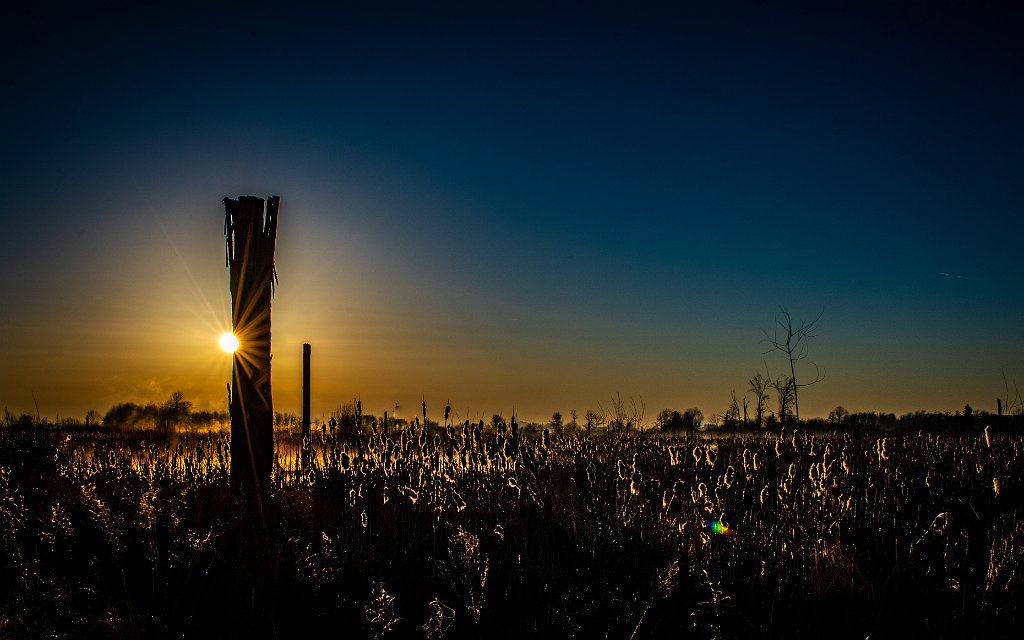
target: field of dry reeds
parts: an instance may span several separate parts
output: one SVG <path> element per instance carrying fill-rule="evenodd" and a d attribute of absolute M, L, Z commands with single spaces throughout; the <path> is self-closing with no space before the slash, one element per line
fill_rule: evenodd
<path fill-rule="evenodd" d="M 686 637 L 719 638 L 1010 637 L 1023 621 L 1024 533 L 1022 442 L 1020 436 L 931 434 L 766 434 L 694 439 L 625 435 L 526 437 L 464 425 L 427 432 L 367 433 L 342 441 L 314 433 L 311 458 L 303 468 L 299 438 L 278 435 L 272 488 L 258 513 L 242 514 L 228 487 L 229 442 L 226 435 L 71 430 L 9 422 L 0 431 L 0 637 L 285 637 L 345 634 L 350 637 Z"/>

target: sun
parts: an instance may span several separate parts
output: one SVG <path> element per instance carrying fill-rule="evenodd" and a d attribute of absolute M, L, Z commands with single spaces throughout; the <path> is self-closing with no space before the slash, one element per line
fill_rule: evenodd
<path fill-rule="evenodd" d="M 236 336 L 230 332 L 223 332 L 219 338 L 219 344 L 221 349 L 226 353 L 230 354 L 236 351 L 239 346 L 239 342 Z"/>

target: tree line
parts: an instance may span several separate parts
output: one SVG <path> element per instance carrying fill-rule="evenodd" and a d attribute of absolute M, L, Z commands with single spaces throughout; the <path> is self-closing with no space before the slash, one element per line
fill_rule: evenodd
<path fill-rule="evenodd" d="M 518 426 L 527 434 L 544 431 L 556 433 L 643 432 L 650 427 L 667 434 L 687 433 L 692 435 L 701 429 L 779 429 L 788 425 L 805 424 L 812 427 L 844 427 L 856 429 L 894 428 L 919 425 L 961 427 L 983 421 L 989 424 L 1016 424 L 1024 420 L 1024 403 L 1016 384 L 1011 385 L 1003 372 L 1005 398 L 997 398 L 998 414 L 976 413 L 969 405 L 954 414 L 919 411 L 898 417 L 891 413 L 851 413 L 839 404 L 824 418 L 801 420 L 799 401 L 802 390 L 821 382 L 825 376 L 825 371 L 813 362 L 814 377 L 798 376 L 798 365 L 808 357 L 810 340 L 816 337 L 823 310 L 810 322 L 795 322 L 786 308 L 779 308 L 772 331 L 761 330 L 768 349 L 763 354 L 778 353 L 783 357 L 785 374 L 772 376 L 767 362 L 747 380 L 747 394 L 739 398 L 734 390 L 726 410 L 706 416 L 698 406 L 682 410 L 667 408 L 661 410 L 649 425 L 643 397 L 623 399 L 617 392 L 606 405 L 598 401 L 596 410 L 588 408 L 581 418 L 573 408 L 567 419 L 557 410 L 547 423 L 526 422 Z M 85 426 L 115 429 L 150 429 L 170 431 L 180 428 L 226 428 L 229 423 L 227 411 L 192 411 L 192 404 L 181 391 L 174 391 L 164 403 L 119 403 L 110 408 L 102 418 L 93 410 L 86 415 Z M 508 424 L 502 414 L 493 414 L 490 421 L 460 420 L 451 414 L 451 405 L 445 405 L 443 424 L 428 418 L 425 398 L 422 404 L 422 421 L 418 415 L 409 420 L 397 416 L 399 408 L 380 417 L 363 413 L 360 400 L 356 398 L 339 405 L 326 420 L 313 419 L 314 430 L 342 437 L 368 431 L 421 427 L 430 432 L 451 426 L 468 426 L 499 431 Z M 295 414 L 277 412 L 274 416 L 275 429 L 299 429 L 301 419 Z M 27 415 L 17 420 L 8 414 L 6 422 L 33 422 Z M 78 420 L 66 419 L 57 426 L 81 426 Z"/>
<path fill-rule="evenodd" d="M 228 413 L 224 411 L 192 411 L 192 402 L 185 399 L 184 392 L 176 391 L 171 393 L 166 401 L 159 404 L 153 403 L 139 404 L 132 402 L 119 403 L 111 407 L 102 418 L 102 426 L 117 430 L 140 429 L 153 429 L 167 432 L 182 428 L 209 428 L 226 426 L 229 421 Z"/>

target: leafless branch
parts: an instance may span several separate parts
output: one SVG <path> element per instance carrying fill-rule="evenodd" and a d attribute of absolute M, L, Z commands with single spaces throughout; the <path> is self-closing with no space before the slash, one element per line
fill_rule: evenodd
<path fill-rule="evenodd" d="M 825 377 L 816 364 L 816 377 L 811 383 L 797 383 L 796 368 L 797 363 L 806 358 L 809 351 L 808 341 L 816 336 L 819 321 L 823 315 L 824 309 L 811 322 L 802 322 L 795 327 L 791 314 L 785 309 L 780 307 L 779 311 L 776 315 L 776 323 L 772 334 L 762 330 L 767 342 L 771 347 L 766 353 L 778 351 L 784 354 L 787 358 L 790 370 L 790 380 L 792 384 L 792 399 L 797 421 L 799 421 L 799 409 L 798 392 L 800 388 L 815 384 Z"/>
<path fill-rule="evenodd" d="M 630 396 L 631 410 L 630 420 L 634 426 L 642 431 L 645 426 L 644 420 L 645 414 L 645 404 L 641 395 L 639 397 L 639 401 Z"/>

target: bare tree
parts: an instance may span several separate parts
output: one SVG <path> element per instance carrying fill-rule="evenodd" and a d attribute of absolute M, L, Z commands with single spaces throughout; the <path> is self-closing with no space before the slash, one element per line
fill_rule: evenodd
<path fill-rule="evenodd" d="M 638 400 L 630 397 L 631 409 L 630 418 L 630 422 L 643 433 L 645 425 L 645 404 L 641 395 Z"/>
<path fill-rule="evenodd" d="M 556 432 L 560 434 L 562 430 L 563 426 L 563 417 L 561 412 L 555 411 L 552 415 L 550 425 Z"/>
<path fill-rule="evenodd" d="M 691 438 L 695 435 L 695 433 L 700 427 L 704 419 L 704 414 L 699 408 L 691 407 L 684 412 L 682 417 L 683 425 L 688 431 Z"/>
<path fill-rule="evenodd" d="M 787 416 L 794 405 L 796 394 L 796 387 L 792 378 L 782 377 L 778 377 L 772 384 L 772 388 L 777 392 L 778 410 L 778 415 L 780 424 L 784 424 Z"/>
<path fill-rule="evenodd" d="M 158 415 L 159 417 L 158 426 L 162 431 L 171 430 L 180 423 L 187 420 L 191 411 L 192 403 L 186 400 L 183 392 L 179 391 L 173 391 L 167 402 L 160 405 Z"/>
<path fill-rule="evenodd" d="M 606 411 L 602 405 L 598 402 L 598 408 L 601 414 L 607 417 L 608 428 L 613 431 L 625 428 L 627 425 L 627 414 L 625 406 L 625 402 L 621 399 L 621 395 L 617 392 L 615 396 L 611 397 L 610 411 Z"/>
<path fill-rule="evenodd" d="M 740 405 L 738 401 L 734 389 L 731 394 L 731 401 L 726 411 L 723 415 L 724 426 L 729 427 L 734 427 L 739 423 L 740 417 Z"/>
<path fill-rule="evenodd" d="M 829 414 L 827 420 L 831 424 L 843 424 L 849 419 L 849 412 L 841 405 L 837 405 Z"/>
<path fill-rule="evenodd" d="M 806 358 L 808 354 L 808 341 L 815 336 L 818 323 L 822 316 L 824 310 L 811 322 L 802 322 L 795 327 L 791 316 L 787 310 L 781 308 L 776 316 L 776 326 L 773 334 L 769 335 L 767 331 L 763 331 L 772 351 L 778 351 L 784 354 L 787 358 L 790 370 L 789 380 L 792 384 L 792 398 L 796 420 L 800 420 L 798 396 L 800 388 L 810 386 L 819 382 L 824 378 L 824 373 L 815 363 L 816 375 L 813 381 L 805 383 L 797 383 L 796 366 L 798 362 Z"/>
<path fill-rule="evenodd" d="M 1024 403 L 1022 403 L 1021 394 L 1015 380 L 1012 393 L 1011 395 L 1010 385 L 1004 369 L 1002 374 L 1004 385 L 1005 395 L 1004 399 L 997 399 L 997 403 L 999 407 L 998 415 L 1021 415 L 1024 411 Z"/>
<path fill-rule="evenodd" d="M 749 380 L 749 390 L 754 394 L 756 402 L 756 420 L 758 428 L 763 427 L 763 420 L 765 411 L 767 407 L 769 391 L 772 385 L 771 380 L 757 371 L 754 376 Z"/>

